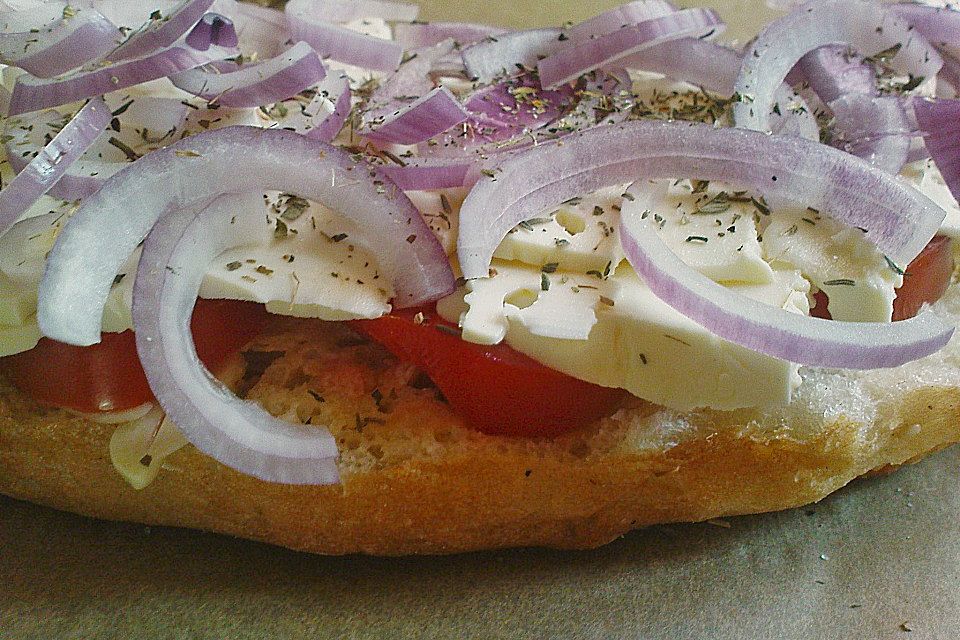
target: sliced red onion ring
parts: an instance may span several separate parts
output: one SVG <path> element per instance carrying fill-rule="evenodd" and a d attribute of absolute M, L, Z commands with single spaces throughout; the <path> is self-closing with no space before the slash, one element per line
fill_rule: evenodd
<path fill-rule="evenodd" d="M 135 31 L 118 47 L 107 56 L 113 62 L 143 57 L 171 45 L 195 25 L 213 4 L 214 0 L 183 0 L 177 5 L 167 12 L 157 11 L 143 27 Z"/>
<path fill-rule="evenodd" d="M 434 300 L 452 291 L 455 281 L 444 251 L 412 203 L 380 169 L 353 159 L 346 151 L 289 131 L 238 126 L 200 133 L 143 157 L 113 177 L 95 194 L 86 199 L 61 232 L 51 252 L 39 293 L 38 322 L 46 336 L 71 344 L 88 345 L 99 342 L 103 307 L 118 269 L 155 224 L 166 215 L 231 192 L 279 190 L 294 193 L 323 204 L 352 219 L 382 243 L 373 247 L 384 275 L 392 280 L 397 293 L 393 304 L 402 308 Z"/>
<path fill-rule="evenodd" d="M 309 8 L 309 12 L 304 12 L 304 16 L 314 20 L 335 23 L 345 23 L 361 19 L 374 17 L 393 22 L 412 22 L 417 19 L 419 12 L 419 5 L 383 0 L 310 0 L 302 5 Z"/>
<path fill-rule="evenodd" d="M 793 86 L 805 81 L 825 105 L 848 93 L 872 96 L 878 95 L 876 72 L 872 64 L 845 45 L 828 45 L 814 50 L 803 56 L 788 76 L 787 83 Z"/>
<path fill-rule="evenodd" d="M 901 18 L 879 3 L 866 0 L 823 0 L 806 4 L 789 14 L 769 24 L 746 51 L 735 88 L 740 100 L 733 106 L 736 126 L 769 132 L 775 92 L 798 61 L 809 52 L 822 46 L 846 42 L 859 52 L 872 55 L 899 46 L 898 52 L 889 62 L 896 71 L 931 78 L 942 66 L 942 57 Z"/>
<path fill-rule="evenodd" d="M 898 366 L 936 352 L 946 344 L 954 332 L 954 327 L 947 325 L 931 312 L 923 313 L 909 320 L 889 323 L 840 322 L 805 316 L 767 305 L 730 290 L 702 275 L 679 259 L 660 238 L 652 216 L 625 207 L 621 215 L 621 241 L 627 258 L 655 295 L 675 309 L 720 337 L 758 352 L 804 365 L 856 369 L 872 369 Z"/>
<path fill-rule="evenodd" d="M 116 130 L 112 128 L 101 134 L 81 157 L 71 164 L 47 193 L 61 199 L 71 201 L 83 199 L 98 190 L 103 182 L 132 161 L 123 145 L 132 151 L 132 147 L 140 148 L 145 138 L 169 142 L 174 142 L 188 115 L 189 108 L 179 100 L 146 96 L 133 96 L 116 94 L 106 96 L 108 114 L 117 113 Z M 4 131 L 6 156 L 15 172 L 21 172 L 35 155 L 46 145 L 51 132 L 60 131 L 70 118 L 54 108 L 5 119 Z"/>
<path fill-rule="evenodd" d="M 201 19 L 185 36 L 185 41 L 187 45 L 201 51 L 205 51 L 211 44 L 227 47 L 238 47 L 239 41 L 232 20 L 220 14 L 209 13 L 203 15 Z"/>
<path fill-rule="evenodd" d="M 199 214 L 187 207 L 162 218 L 147 237 L 135 282 L 133 312 L 138 352 L 152 390 L 168 416 L 190 442 L 203 452 L 233 469 L 266 481 L 293 484 L 329 484 L 338 482 L 336 441 L 323 427 L 295 425 L 273 417 L 256 404 L 240 400 L 206 370 L 197 356 L 188 321 L 193 309 L 201 281 L 209 265 L 221 252 L 242 243 L 245 239 L 232 232 L 231 220 L 239 213 L 257 211 L 255 202 L 251 210 L 248 196 L 224 196 Z"/>
<path fill-rule="evenodd" d="M 898 174 L 909 159 L 911 140 L 918 132 L 918 126 L 908 120 L 908 103 L 898 97 L 876 97 L 854 93 L 847 93 L 827 105 L 834 114 L 834 145 L 862 158 L 878 168 L 893 174 Z"/>
<path fill-rule="evenodd" d="M 460 187 L 468 185 L 468 176 L 472 169 L 471 161 L 459 160 L 449 160 L 445 162 L 415 160 L 403 165 L 387 165 L 380 168 L 399 188 L 405 191 L 418 191 Z"/>
<path fill-rule="evenodd" d="M 678 38 L 645 49 L 621 60 L 616 63 L 626 68 L 658 73 L 700 86 L 709 91 L 725 96 L 732 95 L 742 59 L 739 53 L 731 48 L 696 38 Z"/>
<path fill-rule="evenodd" d="M 451 92 L 445 87 L 438 87 L 408 105 L 387 115 L 377 115 L 366 125 L 370 130 L 364 133 L 369 138 L 385 142 L 410 145 L 425 141 L 467 120 L 469 113 Z"/>
<path fill-rule="evenodd" d="M 325 22 L 323 18 L 318 17 L 313 0 L 292 0 L 284 7 L 293 39 L 307 42 L 324 58 L 328 57 L 336 61 L 378 71 L 394 71 L 400 66 L 404 50 L 395 42 L 359 33 L 350 29 Z"/>
<path fill-rule="evenodd" d="M 238 45 L 244 55 L 253 59 L 274 57 L 282 53 L 291 39 L 287 18 L 284 12 L 255 4 L 233 0 L 216 0 L 213 10 L 230 18 L 233 22 L 239 41 Z"/>
<path fill-rule="evenodd" d="M 786 136 L 772 136 L 740 129 L 715 128 L 697 123 L 639 121 L 597 127 L 520 153 L 486 172 L 470 193 L 462 207 L 458 254 L 464 277 L 486 277 L 493 252 L 514 225 L 564 201 L 608 185 L 640 179 L 690 177 L 729 182 L 738 187 L 758 190 L 765 195 L 801 203 L 830 213 L 838 220 L 866 230 L 866 236 L 898 264 L 908 264 L 936 233 L 945 213 L 917 190 L 872 167 L 860 159 L 818 143 Z"/>
<path fill-rule="evenodd" d="M 320 82 L 326 75 L 325 66 L 313 48 L 304 42 L 298 42 L 290 47 L 284 54 L 258 63 L 241 67 L 235 63 L 219 63 L 212 66 L 214 70 L 200 67 L 176 74 L 170 77 L 171 82 L 180 89 L 221 106 L 237 108 L 254 107 L 284 100 Z"/>
<path fill-rule="evenodd" d="M 454 40 L 458 47 L 472 44 L 491 36 L 497 36 L 506 33 L 505 29 L 489 25 L 473 23 L 445 22 L 430 22 L 428 23 L 399 23 L 394 28 L 394 36 L 396 40 L 404 49 L 408 50 L 436 45 L 448 39 Z"/>
<path fill-rule="evenodd" d="M 960 55 L 960 11 L 953 7 L 940 7 L 911 3 L 898 3 L 891 5 L 890 9 L 903 18 L 922 36 L 935 46 L 952 55 Z"/>
<path fill-rule="evenodd" d="M 121 38 L 120 33 L 115 25 L 95 9 L 87 7 L 75 8 L 63 2 L 50 2 L 27 11 L 5 12 L 0 15 L 0 25 L 4 25 L 0 37 L 0 62 L 19 67 L 38 77 L 47 78 L 56 76 L 96 59 L 112 50 Z"/>
<path fill-rule="evenodd" d="M 724 24 L 718 15 L 711 9 L 685 9 L 625 27 L 592 40 L 571 43 L 540 61 L 537 66 L 542 86 L 548 90 L 573 80 L 588 72 L 613 63 L 636 52 L 663 42 L 684 37 L 704 37 L 722 31 Z"/>
<path fill-rule="evenodd" d="M 112 115 L 103 100 L 97 97 L 83 107 L 18 174 L 0 193 L 0 236 L 17 222 L 20 216 L 27 210 L 59 180 L 67 170 L 95 141 L 110 121 Z"/>
<path fill-rule="evenodd" d="M 956 95 L 960 95 L 960 61 L 951 55 L 945 54 L 943 56 L 944 65 L 938 73 L 938 80 L 943 80 L 952 87 Z"/>
<path fill-rule="evenodd" d="M 518 71 L 534 68 L 541 57 L 548 55 L 562 48 L 565 43 L 561 30 L 548 28 L 518 31 L 496 36 L 491 36 L 462 50 L 462 58 L 467 72 L 471 78 L 482 83 L 488 83 L 500 77 L 514 74 Z"/>
<path fill-rule="evenodd" d="M 325 142 L 332 142 L 340 132 L 350 114 L 352 104 L 349 79 L 346 75 L 338 74 L 330 74 L 316 88 L 317 95 L 312 102 L 304 107 L 302 114 L 308 119 L 308 123 L 305 127 L 296 130 L 309 138 Z M 324 116 L 320 116 L 320 112 L 317 103 L 320 99 L 333 104 L 333 109 Z"/>
<path fill-rule="evenodd" d="M 636 0 L 601 13 L 566 29 L 565 34 L 573 41 L 580 41 L 598 37 L 618 30 L 625 26 L 635 24 L 674 13 L 678 10 L 673 4 L 664 0 Z"/>
<path fill-rule="evenodd" d="M 960 200 L 960 100 L 950 99 L 917 99 L 912 101 L 913 111 L 919 127 L 923 134 L 926 147 L 954 197 Z"/>
<path fill-rule="evenodd" d="M 9 114 L 13 115 L 66 104 L 89 97 L 128 87 L 229 57 L 238 53 L 236 49 L 211 45 L 203 52 L 181 42 L 148 57 L 102 66 L 96 66 L 54 79 L 42 79 L 26 74 L 18 77 L 12 93 Z"/>

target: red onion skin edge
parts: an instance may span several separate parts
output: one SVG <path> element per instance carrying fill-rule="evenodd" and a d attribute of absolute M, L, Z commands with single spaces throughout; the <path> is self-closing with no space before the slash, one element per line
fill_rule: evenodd
<path fill-rule="evenodd" d="M 273 103 L 287 99 L 317 84 L 326 76 L 326 68 L 317 53 L 307 44 L 300 42 L 292 46 L 281 55 L 249 66 L 241 67 L 232 72 L 216 73 L 197 68 L 185 71 L 171 76 L 171 82 L 179 88 L 221 106 L 237 108 L 250 108 Z"/>
<path fill-rule="evenodd" d="M 472 23 L 440 22 L 428 22 L 430 23 L 397 24 L 394 28 L 395 39 L 407 50 L 435 45 L 452 38 L 460 47 L 476 43 L 488 37 L 495 37 L 507 32 L 505 29 L 489 25 Z"/>
<path fill-rule="evenodd" d="M 101 98 L 95 98 L 86 104 L 76 115 L 17 175 L 0 193 L 0 236 L 17 222 L 18 218 L 43 195 L 64 175 L 71 164 L 80 158 L 106 128 L 111 119 L 111 112 Z"/>
<path fill-rule="evenodd" d="M 637 24 L 644 21 L 664 16 L 678 11 L 676 6 L 664 0 L 637 0 L 619 6 L 601 13 L 568 28 L 564 33 L 573 41 L 583 41 L 613 32 L 625 26 Z"/>
<path fill-rule="evenodd" d="M 229 192 L 279 190 L 320 202 L 353 219 L 383 244 L 373 248 L 384 276 L 393 282 L 396 293 L 393 303 L 398 309 L 414 306 L 438 299 L 454 290 L 454 276 L 442 247 L 409 199 L 380 169 L 361 161 L 356 163 L 346 151 L 287 130 L 234 126 L 200 133 L 147 155 L 109 179 L 99 191 L 84 201 L 62 230 L 51 252 L 38 294 L 38 321 L 45 336 L 82 347 L 99 342 L 102 311 L 117 271 L 158 220 L 172 213 Z M 128 204 L 132 200 L 140 204 L 132 211 Z M 111 223 L 123 217 L 123 226 Z"/>
<path fill-rule="evenodd" d="M 73 17 L 68 20 L 57 20 L 55 24 L 47 29 L 40 29 L 40 33 L 0 34 L 0 42 L 8 41 L 17 54 L 2 61 L 21 68 L 41 78 L 55 77 L 107 54 L 117 45 L 121 35 L 114 24 L 95 9 L 88 7 L 78 7 Z M 45 30 L 47 36 L 60 36 L 45 46 L 42 39 Z M 65 36 L 62 31 L 69 31 Z"/>
<path fill-rule="evenodd" d="M 687 9 L 627 26 L 594 39 L 580 42 L 570 42 L 538 63 L 537 67 L 543 89 L 554 89 L 590 71 L 609 65 L 637 52 L 665 41 L 685 37 L 704 37 L 722 32 L 725 26 L 716 13 L 707 9 Z"/>
<path fill-rule="evenodd" d="M 769 24 L 746 50 L 735 88 L 736 94 L 742 99 L 734 104 L 734 119 L 737 126 L 762 131 L 769 131 L 773 105 L 773 94 L 799 60 L 808 53 L 820 47 L 840 43 L 847 43 L 861 53 L 871 55 L 898 45 L 902 47 L 890 63 L 897 71 L 930 78 L 943 66 L 943 59 L 931 45 L 885 5 L 867 0 L 821 0 L 802 5 L 789 14 Z"/>
<path fill-rule="evenodd" d="M 189 207 L 165 216 L 150 232 L 146 239 L 136 278 L 133 296 L 133 315 L 138 353 L 152 391 L 168 416 L 197 448 L 226 465 L 265 481 L 289 484 L 331 484 L 339 481 L 336 461 L 338 453 L 336 443 L 330 432 L 321 426 L 292 424 L 272 416 L 255 403 L 240 400 L 208 373 L 197 357 L 189 326 L 189 321 L 201 282 L 210 262 L 223 251 L 244 242 L 243 233 L 234 231 L 232 221 L 237 212 L 257 210 L 243 199 L 259 197 L 255 191 L 242 196 L 232 195 L 221 197 L 199 212 Z"/>
<path fill-rule="evenodd" d="M 186 44 L 200 51 L 205 51 L 211 44 L 226 47 L 238 47 L 239 40 L 232 20 L 219 14 L 213 13 L 204 14 L 201 19 L 186 36 L 185 40 Z"/>
<path fill-rule="evenodd" d="M 729 182 L 737 186 L 829 211 L 839 220 L 868 230 L 866 236 L 898 264 L 908 264 L 938 230 L 945 212 L 923 195 L 855 157 L 821 144 L 785 136 L 772 136 L 740 129 L 719 129 L 695 123 L 637 121 L 601 126 L 522 152 L 486 170 L 462 205 L 458 257 L 465 278 L 486 277 L 494 250 L 513 226 L 573 197 L 610 185 L 640 179 L 691 177 Z"/>
<path fill-rule="evenodd" d="M 446 87 L 438 87 L 415 101 L 408 106 L 386 116 L 381 116 L 382 121 L 370 124 L 366 136 L 375 140 L 400 144 L 416 144 L 427 140 L 465 121 L 470 115 Z"/>
<path fill-rule="evenodd" d="M 942 174 L 945 182 L 955 198 L 960 198 L 960 135 L 960 100 L 954 99 L 918 99 L 912 101 L 913 111 L 923 136 L 926 148 Z"/>
<path fill-rule="evenodd" d="M 10 101 L 9 115 L 13 115 L 66 104 L 74 101 L 120 89 L 163 77 L 240 53 L 235 49 L 209 46 L 205 52 L 178 44 L 147 57 L 81 72 L 48 81 L 22 76 L 18 77 Z"/>
<path fill-rule="evenodd" d="M 132 35 L 106 57 L 114 62 L 144 57 L 171 45 L 197 23 L 208 9 L 213 5 L 214 0 L 185 0 L 160 20 L 143 30 Z"/>
<path fill-rule="evenodd" d="M 379 71 L 395 71 L 401 64 L 403 50 L 397 43 L 356 32 L 346 28 L 316 19 L 311 0 L 291 0 L 285 8 L 291 34 L 294 39 L 307 42 L 322 56 L 341 62 Z"/>

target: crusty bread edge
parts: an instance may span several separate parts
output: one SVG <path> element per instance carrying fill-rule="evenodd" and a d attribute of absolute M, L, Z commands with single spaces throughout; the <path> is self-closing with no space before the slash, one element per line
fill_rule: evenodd
<path fill-rule="evenodd" d="M 506 547 L 537 546 L 580 549 L 600 546 L 633 529 L 657 523 L 685 522 L 789 508 L 817 501 L 861 475 L 910 462 L 960 440 L 960 387 L 918 388 L 883 409 L 873 425 L 865 425 L 844 419 L 824 425 L 811 440 L 799 441 L 778 435 L 763 439 L 750 429 L 730 429 L 685 441 L 664 450 L 607 453 L 573 461 L 546 457 L 534 450 L 498 447 L 496 438 L 490 438 L 490 446 L 437 460 L 412 460 L 395 467 L 351 474 L 339 486 L 309 487 L 269 484 L 233 471 L 189 447 L 173 455 L 156 481 L 141 492 L 131 489 L 112 468 L 107 447 L 113 426 L 92 423 L 54 409 L 37 415 L 36 406 L 9 388 L 0 395 L 0 494 L 98 518 L 202 529 L 323 554 L 365 553 L 382 555 L 437 554 Z"/>

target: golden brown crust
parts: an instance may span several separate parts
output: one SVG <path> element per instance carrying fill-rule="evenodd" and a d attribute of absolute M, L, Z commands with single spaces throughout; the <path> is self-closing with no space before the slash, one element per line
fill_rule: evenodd
<path fill-rule="evenodd" d="M 598 547 L 633 528 L 657 523 L 706 520 L 716 517 L 783 509 L 816 501 L 862 474 L 891 465 L 899 465 L 960 440 L 960 387 L 928 385 L 909 391 L 896 402 L 881 404 L 872 424 L 860 424 L 848 418 L 834 419 L 804 438 L 789 432 L 756 430 L 746 413 L 739 425 L 726 425 L 657 447 L 631 445 L 631 430 L 617 430 L 643 409 L 624 409 L 617 420 L 598 423 L 588 437 L 575 434 L 561 443 L 529 444 L 472 434 L 470 445 L 371 466 L 355 465 L 339 487 L 304 487 L 270 484 L 236 473 L 189 447 L 174 454 L 155 482 L 141 492 L 130 488 L 112 468 L 107 448 L 113 426 L 91 423 L 61 411 L 42 409 L 0 382 L 0 493 L 62 509 L 102 518 L 205 529 L 318 553 L 337 554 L 357 552 L 377 554 L 446 553 L 489 548 L 533 545 L 566 548 Z M 593 442 L 593 451 L 578 454 L 575 442 Z M 452 438 L 464 438 L 455 424 Z M 595 446 L 603 436 L 614 442 Z M 269 391 L 269 370 L 262 385 Z M 438 432 L 434 421 L 428 433 Z"/>

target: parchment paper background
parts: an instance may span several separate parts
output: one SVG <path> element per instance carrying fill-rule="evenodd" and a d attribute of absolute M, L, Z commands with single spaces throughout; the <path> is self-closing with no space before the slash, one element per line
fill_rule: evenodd
<path fill-rule="evenodd" d="M 321 558 L 210 534 L 95 521 L 0 497 L 0 638 L 422 638 L 847 639 L 960 639 L 960 448 L 954 448 L 888 477 L 859 481 L 815 506 L 781 513 L 736 518 L 713 524 L 661 526 L 634 533 L 602 549 L 585 553 L 519 550 L 434 558 Z M 552 24 L 587 16 L 617 1 L 510 0 L 424 0 L 426 19 L 481 20 L 511 25 Z M 772 15 L 760 2 L 730 0 L 713 4 L 723 9 L 736 37 L 745 37 L 753 24 Z"/>

